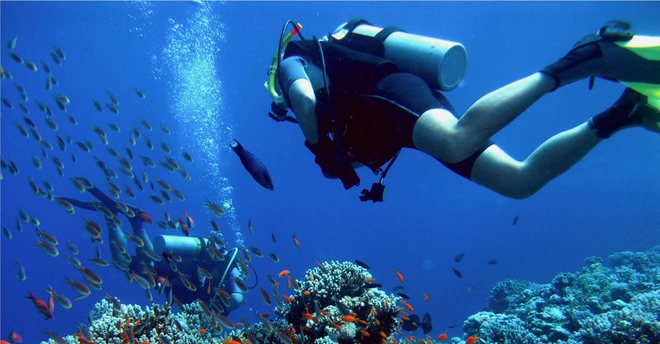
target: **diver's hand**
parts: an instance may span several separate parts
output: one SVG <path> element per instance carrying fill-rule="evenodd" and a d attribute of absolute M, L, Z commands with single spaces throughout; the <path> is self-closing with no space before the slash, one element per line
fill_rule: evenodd
<path fill-rule="evenodd" d="M 326 136 L 320 138 L 318 143 L 312 145 L 305 141 L 305 145 L 315 156 L 315 161 L 320 167 L 325 177 L 331 179 L 340 179 L 345 189 L 348 189 L 359 184 L 360 182 L 359 178 L 350 164 L 346 162 L 341 163 L 337 161 L 335 153 L 335 146 L 332 140 Z"/>

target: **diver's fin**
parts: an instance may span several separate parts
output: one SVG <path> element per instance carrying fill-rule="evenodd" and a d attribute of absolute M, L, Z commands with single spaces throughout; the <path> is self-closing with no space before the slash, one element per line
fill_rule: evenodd
<path fill-rule="evenodd" d="M 616 44 L 631 51 L 637 55 L 647 60 L 660 61 L 660 37 L 654 36 L 635 35 L 633 38 L 625 42 L 616 42 Z M 627 86 L 648 97 L 648 103 L 660 110 L 660 84 L 647 83 L 641 82 L 633 82 L 623 81 L 622 83 Z"/>
<path fill-rule="evenodd" d="M 594 77 L 621 82 L 645 95 L 656 98 L 660 98 L 660 37 L 636 35 L 630 30 L 631 26 L 628 22 L 613 21 L 606 24 L 595 34 L 588 35 L 576 43 L 568 54 L 554 63 L 540 71 L 556 80 L 553 90 L 559 87 L 590 76 L 590 88 L 593 87 Z"/>

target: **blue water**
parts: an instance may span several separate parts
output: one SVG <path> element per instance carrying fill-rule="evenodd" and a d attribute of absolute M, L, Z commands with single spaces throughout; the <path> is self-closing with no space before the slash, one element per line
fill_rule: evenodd
<path fill-rule="evenodd" d="M 261 258 L 252 263 L 266 285 L 265 272 L 273 274 L 286 267 L 298 278 L 317 261 L 361 259 L 371 265 L 371 273 L 388 289 L 397 284 L 395 269 L 405 274 L 405 292 L 418 313 L 430 312 L 436 334 L 461 335 L 462 320 L 486 306 L 489 290 L 498 279 L 516 278 L 545 283 L 559 272 L 579 269 L 585 257 L 625 250 L 644 250 L 660 242 L 660 214 L 657 210 L 660 164 L 657 135 L 637 129 L 625 131 L 602 143 L 580 163 L 532 197 L 521 201 L 508 199 L 460 178 L 423 153 L 405 150 L 387 176 L 387 202 L 374 205 L 358 201 L 359 190 L 344 191 L 339 182 L 324 179 L 304 145 L 302 133 L 295 125 L 275 123 L 265 115 L 271 101 L 263 86 L 283 21 L 291 17 L 303 23 L 306 36 L 322 36 L 350 17 L 363 17 L 378 25 L 397 25 L 411 32 L 462 42 L 468 50 L 468 68 L 463 85 L 447 95 L 461 113 L 483 94 L 532 73 L 564 54 L 576 40 L 613 18 L 631 20 L 639 33 L 660 34 L 660 3 L 464 2 L 375 3 L 371 2 L 235 2 L 222 3 L 166 2 L 1 2 L 2 66 L 13 74 L 14 80 L 1 80 L 2 94 L 15 108 L 2 107 L 1 150 L 3 161 L 13 160 L 21 171 L 16 176 L 3 169 L 1 221 L 13 234 L 11 241 L 2 236 L 1 335 L 5 340 L 12 329 L 20 333 L 27 344 L 46 339 L 43 328 L 65 335 L 74 333 L 77 322 L 85 322 L 92 305 L 108 293 L 127 303 L 149 304 L 142 289 L 113 267 L 91 267 L 104 278 L 103 291 L 96 291 L 67 310 L 56 305 L 54 320 L 45 320 L 25 297 L 30 291 L 45 299 L 48 285 L 72 298 L 76 295 L 64 277 L 82 278 L 65 258 L 67 241 L 77 244 L 83 263 L 96 252 L 83 228 L 82 215 L 102 222 L 100 215 L 80 210 L 71 216 L 53 202 L 32 193 L 27 180 L 47 180 L 55 187 L 55 195 L 88 199 L 74 188 L 68 178 L 83 175 L 107 191 L 102 172 L 94 165 L 94 155 L 115 167 L 117 163 L 90 128 L 93 124 L 107 131 L 111 145 L 124 156 L 131 128 L 136 127 L 156 145 L 151 152 L 140 138 L 132 152 L 161 161 L 165 155 L 159 144 L 165 141 L 193 178 L 188 181 L 161 168 L 145 169 L 137 157 L 131 161 L 138 172 L 146 170 L 151 180 L 162 178 L 186 195 L 186 202 L 174 201 L 160 206 L 150 200 L 151 190 L 139 192 L 130 179 L 120 175 L 118 185 L 130 185 L 138 199 L 121 198 L 162 220 L 163 208 L 175 217 L 187 210 L 197 222 L 192 235 L 207 235 L 211 214 L 203 207 L 207 199 L 231 207 L 220 223 L 226 241 L 278 252 L 280 264 Z M 592 92 L 583 81 L 547 95 L 493 139 L 516 158 L 523 158 L 548 137 L 580 123 L 609 106 L 624 88 L 618 84 L 599 80 Z M 64 161 L 64 177 L 58 176 L 50 158 L 43 158 L 38 141 L 20 136 L 12 122 L 24 125 L 14 82 L 27 89 L 29 115 L 46 141 L 56 147 L 47 153 Z M 261 187 L 245 172 L 227 143 L 235 137 L 267 165 L 275 185 L 274 193 Z M 41 228 L 59 237 L 60 257 L 48 257 L 36 246 L 33 226 L 24 223 L 22 233 L 14 227 L 21 207 L 41 221 Z M 244 306 L 231 315 L 232 320 L 254 319 L 254 310 L 271 313 L 257 292 L 250 292 Z M 89 139 L 96 148 L 89 154 L 70 144 L 63 153 L 56 145 L 55 134 L 75 140 Z M 94 110 L 91 98 L 107 103 L 106 89 L 119 98 L 119 115 Z M 16 54 L 39 65 L 35 73 L 10 59 L 6 44 L 18 34 Z M 60 127 L 56 133 L 47 127 L 34 100 L 49 104 Z M 71 97 L 67 112 L 78 120 L 77 126 L 71 125 L 52 99 L 59 92 Z M 47 92 L 41 60 L 48 64 L 59 85 Z M 54 44 L 62 48 L 67 57 L 59 67 L 49 56 Z M 15 259 L 24 264 L 28 278 L 22 283 L 16 276 Z M 377 179 L 370 171 L 359 171 L 364 188 Z M 32 165 L 33 154 L 40 158 L 44 167 L 38 171 Z M 196 159 L 187 164 L 180 155 L 185 149 Z M 123 131 L 114 134 L 106 123 L 115 122 Z M 147 228 L 153 236 L 164 232 L 154 224 Z M 299 236 L 303 248 L 293 246 L 291 234 Z M 169 137 L 158 128 L 161 122 L 173 131 Z M 149 132 L 138 120 L 145 119 L 155 128 Z M 454 263 L 453 256 L 465 251 L 464 261 Z M 463 272 L 463 279 L 455 278 L 451 266 Z M 107 242 L 101 253 L 107 259 L 111 258 Z M 145 91 L 146 99 L 137 98 L 135 88 Z M 251 218 L 256 233 L 246 231 Z M 493 257 L 500 262 L 494 266 L 486 263 Z M 428 304 L 423 299 L 424 291 L 431 295 Z M 271 232 L 279 241 L 271 243 Z"/>

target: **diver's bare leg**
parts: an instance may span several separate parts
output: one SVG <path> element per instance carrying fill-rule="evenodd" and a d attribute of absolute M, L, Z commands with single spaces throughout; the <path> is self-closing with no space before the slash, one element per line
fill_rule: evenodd
<path fill-rule="evenodd" d="M 454 118 L 447 110 L 433 109 L 424 112 L 417 121 L 413 130 L 413 143 L 419 149 L 443 161 L 452 163 L 464 160 L 482 146 L 487 140 L 518 116 L 530 106 L 554 87 L 554 80 L 543 73 L 535 73 L 496 90 L 482 97 L 470 107 L 460 119 Z"/>
<path fill-rule="evenodd" d="M 521 199 L 532 195 L 551 180 L 564 172 L 576 163 L 602 140 L 596 134 L 596 130 L 591 128 L 585 123 L 574 128 L 555 135 L 543 143 L 522 162 L 515 160 L 495 145 L 490 146 L 476 160 L 472 169 L 471 180 L 503 195 L 514 198 Z"/>

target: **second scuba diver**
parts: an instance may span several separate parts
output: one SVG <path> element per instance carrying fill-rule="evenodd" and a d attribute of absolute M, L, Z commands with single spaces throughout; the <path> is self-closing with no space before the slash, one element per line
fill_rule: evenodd
<path fill-rule="evenodd" d="M 229 251 L 218 246 L 212 239 L 196 237 L 161 235 L 155 237 L 153 243 L 143 227 L 145 222 L 153 223 L 151 217 L 145 212 L 133 206 L 114 201 L 95 186 L 87 189 L 99 201 L 83 201 L 62 197 L 56 198 L 67 201 L 78 208 L 99 211 L 105 215 L 107 226 L 113 265 L 126 272 L 129 279 L 144 278 L 156 280 L 160 288 L 170 288 L 176 301 L 183 303 L 190 303 L 199 299 L 210 305 L 214 305 L 222 315 L 226 315 L 243 303 L 243 292 L 238 283 L 242 282 L 243 275 L 236 265 L 237 247 Z M 131 224 L 133 235 L 139 239 L 131 238 L 136 243 L 136 253 L 134 257 L 127 253 L 127 237 L 132 234 L 122 231 L 118 213 L 124 214 Z"/>
<path fill-rule="evenodd" d="M 658 46 L 658 38 L 634 35 L 626 22 L 611 22 L 580 41 L 563 57 L 539 71 L 483 96 L 460 117 L 439 90 L 449 91 L 458 86 L 464 74 L 466 55 L 463 46 L 458 43 L 405 33 L 393 28 L 378 28 L 363 20 L 353 20 L 340 26 L 329 37 L 319 40 L 291 40 L 296 35 L 302 36 L 298 24 L 289 20 L 283 30 L 266 86 L 273 98 L 270 116 L 279 121 L 287 120 L 299 123 L 305 138 L 305 143 L 326 177 L 340 179 L 346 190 L 361 183 L 354 168 L 363 165 L 382 175 L 379 182 L 362 191 L 361 201 L 383 201 L 385 175 L 403 147 L 417 149 L 431 156 L 456 173 L 505 196 L 520 199 L 531 196 L 551 180 L 569 169 L 601 141 L 623 128 L 639 126 L 660 133 L 660 96 L 657 89 L 660 82 L 660 62 L 656 55 L 649 54 L 649 46 Z M 515 160 L 489 139 L 543 96 L 563 86 L 588 77 L 597 77 L 619 81 L 628 86 L 614 105 L 580 125 L 551 137 L 521 161 Z M 294 29 L 285 36 L 288 23 L 294 23 Z M 295 112 L 295 119 L 286 115 L 287 108 Z"/>

